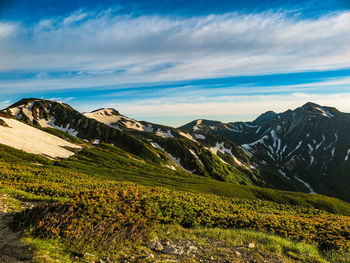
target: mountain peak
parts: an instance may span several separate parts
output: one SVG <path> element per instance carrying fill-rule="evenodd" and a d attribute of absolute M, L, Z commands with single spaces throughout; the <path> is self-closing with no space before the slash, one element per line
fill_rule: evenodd
<path fill-rule="evenodd" d="M 255 123 L 261 123 L 272 119 L 276 117 L 278 114 L 273 111 L 268 111 L 262 114 L 253 121 Z"/>
<path fill-rule="evenodd" d="M 117 116 L 121 115 L 118 111 L 113 108 L 102 108 L 89 112 L 92 114 L 96 114 L 110 116 L 116 115 Z"/>
<path fill-rule="evenodd" d="M 68 108 L 72 109 L 70 105 L 67 104 L 60 101 L 53 100 L 49 100 L 36 98 L 24 98 L 18 101 L 6 108 L 7 110 L 17 108 L 22 108 L 29 107 L 31 110 L 31 107 L 35 104 L 49 105 L 50 104 L 60 104 L 65 107 Z"/>
<path fill-rule="evenodd" d="M 298 109 L 300 109 L 309 113 L 316 115 L 321 115 L 325 117 L 329 117 L 330 118 L 336 116 L 334 115 L 341 112 L 337 110 L 337 109 L 333 107 L 321 106 L 315 103 L 311 102 L 308 102 Z"/>
<path fill-rule="evenodd" d="M 315 103 L 311 102 L 308 102 L 306 103 L 302 106 L 300 107 L 304 109 L 314 108 L 318 108 L 323 107 Z"/>

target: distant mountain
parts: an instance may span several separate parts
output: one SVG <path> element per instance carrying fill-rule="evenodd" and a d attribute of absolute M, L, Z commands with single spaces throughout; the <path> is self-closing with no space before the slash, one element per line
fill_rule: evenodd
<path fill-rule="evenodd" d="M 223 138 L 218 145 L 211 135 L 202 143 L 191 135 L 174 128 L 146 122 L 140 122 L 122 115 L 116 109 L 100 109 L 87 113 L 82 114 L 65 103 L 31 98 L 32 99 L 23 99 L 7 108 L 5 112 L 27 124 L 44 129 L 51 128 L 69 133 L 71 135 L 92 143 L 108 143 L 119 147 L 126 151 L 139 157 L 141 161 L 161 164 L 175 170 L 181 170 L 203 176 L 211 177 L 220 180 L 243 184 L 263 184 L 256 171 L 251 167 L 249 156 L 235 144 Z"/>
<path fill-rule="evenodd" d="M 270 186 L 278 188 L 320 193 L 339 197 L 345 200 L 350 200 L 350 135 L 348 131 L 350 124 L 350 114 L 343 113 L 334 108 L 322 106 L 312 103 L 307 103 L 301 107 L 278 114 L 271 111 L 264 113 L 252 122 L 239 122 L 223 123 L 215 121 L 199 120 L 185 125 L 179 128 L 190 133 L 194 136 L 204 136 L 213 135 L 222 136 L 236 143 L 252 157 L 253 162 L 261 172 L 263 178 Z"/>
<path fill-rule="evenodd" d="M 94 143 L 104 142 L 116 145 L 121 148 L 131 153 L 136 155 L 145 160 L 157 163 L 166 163 L 166 161 L 159 157 L 157 153 L 154 149 L 144 142 L 119 130 L 85 116 L 68 105 L 64 103 L 53 101 L 29 98 L 31 99 L 23 99 L 16 103 L 8 107 L 5 111 L 20 120 L 26 123 L 37 127 L 46 128 L 52 128 L 67 132 L 68 133 L 81 139 Z"/>
<path fill-rule="evenodd" d="M 24 99 L 7 108 L 3 112 L 25 123 L 46 131 L 53 129 L 62 131 L 92 144 L 107 143 L 117 146 L 135 156 L 141 161 L 163 165 L 175 170 L 180 170 L 199 175 L 240 184 L 254 185 L 280 189 L 324 194 L 350 200 L 350 137 L 347 129 L 350 125 L 350 114 L 343 113 L 334 108 L 308 103 L 294 110 L 288 110 L 282 113 L 267 111 L 251 122 L 232 122 L 226 123 L 202 119 L 193 121 L 181 127 L 177 128 L 136 120 L 120 114 L 117 110 L 109 108 L 96 110 L 89 113 L 80 113 L 67 104 L 53 101 L 36 99 Z M 6 122 L 0 125 L 7 126 Z"/>

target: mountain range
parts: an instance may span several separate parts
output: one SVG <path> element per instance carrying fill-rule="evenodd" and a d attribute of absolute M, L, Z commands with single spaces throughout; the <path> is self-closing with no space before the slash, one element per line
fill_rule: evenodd
<path fill-rule="evenodd" d="M 347 129 L 350 125 L 350 114 L 341 112 L 334 108 L 308 103 L 296 109 L 278 113 L 267 111 L 251 122 L 233 122 L 225 123 L 218 121 L 199 119 L 177 128 L 137 120 L 121 115 L 117 110 L 109 108 L 100 109 L 87 113 L 81 113 L 67 104 L 61 102 L 30 98 L 23 99 L 0 112 L 0 143 L 29 152 L 44 155 L 50 158 L 67 158 L 86 146 L 82 142 L 91 145 L 103 143 L 114 145 L 129 153 L 130 157 L 142 162 L 164 166 L 170 169 L 242 185 L 262 186 L 275 189 L 324 194 L 350 201 L 350 137 Z M 80 139 L 78 144 L 74 138 Z"/>

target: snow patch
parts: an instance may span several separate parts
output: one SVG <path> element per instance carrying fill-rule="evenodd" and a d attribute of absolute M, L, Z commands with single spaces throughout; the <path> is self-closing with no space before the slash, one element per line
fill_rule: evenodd
<path fill-rule="evenodd" d="M 225 148 L 224 146 L 224 142 L 220 143 L 217 142 L 215 146 L 208 149 L 214 154 L 217 155 L 217 152 L 220 151 L 220 152 L 229 154 L 233 158 L 234 162 L 243 167 L 247 168 L 246 165 L 245 165 L 232 153 L 232 149 Z"/>
<path fill-rule="evenodd" d="M 320 113 L 321 111 L 321 115 L 326 117 L 331 118 L 335 116 L 332 114 L 327 110 L 326 110 L 323 108 L 316 107 L 316 108 Z"/>
<path fill-rule="evenodd" d="M 197 131 L 200 130 L 199 124 L 200 126 L 202 122 L 202 120 L 197 120 L 196 125 L 193 126 L 193 131 Z"/>
<path fill-rule="evenodd" d="M 170 129 L 166 132 L 165 132 L 158 128 L 157 132 L 156 130 L 156 135 L 164 138 L 170 138 L 174 137 L 172 134 Z"/>
<path fill-rule="evenodd" d="M 9 127 L 0 126 L 0 143 L 30 153 L 43 155 L 52 158 L 58 158 L 56 157 L 66 158 L 75 154 L 71 151 L 63 147 L 69 147 L 79 149 L 81 149 L 81 146 L 75 145 L 55 136 L 23 123 L 19 121 L 13 119 L 9 119 L 0 117 Z"/>
<path fill-rule="evenodd" d="M 182 166 L 180 162 L 180 158 L 177 158 L 170 154 L 171 153 L 166 152 L 164 148 L 162 148 L 159 144 L 152 142 L 151 141 L 151 145 L 155 148 L 162 150 L 165 154 L 167 154 L 170 159 L 174 162 L 176 166 L 190 173 L 193 173 L 193 171 L 190 171 L 186 169 Z"/>
<path fill-rule="evenodd" d="M 196 134 L 194 135 L 196 139 L 206 139 L 206 137 L 204 135 L 200 134 Z"/>
<path fill-rule="evenodd" d="M 198 160 L 202 167 L 203 166 L 204 167 L 203 163 L 202 162 L 198 156 L 195 152 L 194 150 L 190 149 L 189 150 L 194 157 Z"/>
<path fill-rule="evenodd" d="M 180 131 L 179 134 L 182 136 L 195 142 L 197 142 L 191 135 Z"/>
<path fill-rule="evenodd" d="M 348 161 L 350 153 L 350 149 L 348 149 L 348 150 L 345 157 L 345 161 Z"/>
<path fill-rule="evenodd" d="M 317 145 L 316 146 L 316 150 L 318 150 L 318 148 L 322 145 L 325 140 L 325 136 L 323 133 L 322 137 L 322 141 Z"/>
<path fill-rule="evenodd" d="M 290 180 L 290 176 L 289 178 L 284 171 L 280 170 L 278 170 L 279 173 L 287 179 Z"/>
<path fill-rule="evenodd" d="M 299 178 L 300 177 L 295 176 L 295 180 L 296 179 L 300 182 L 304 184 L 304 185 L 309 191 L 309 193 L 313 194 L 317 194 L 316 193 L 311 187 L 310 184 L 306 182 Z"/>
<path fill-rule="evenodd" d="M 70 124 L 69 123 L 65 126 L 67 127 L 61 126 L 59 126 L 55 124 L 56 119 L 52 116 L 51 116 L 49 121 L 47 121 L 44 119 L 37 120 L 40 126 L 44 128 L 47 127 L 49 127 L 57 129 L 65 132 L 70 134 L 71 135 L 75 137 L 77 137 L 78 131 L 77 131 L 72 128 L 70 128 Z"/>

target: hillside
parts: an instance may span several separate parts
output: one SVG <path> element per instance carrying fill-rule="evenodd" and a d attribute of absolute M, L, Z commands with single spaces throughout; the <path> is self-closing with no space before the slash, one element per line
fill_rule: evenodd
<path fill-rule="evenodd" d="M 322 106 L 312 103 L 308 103 L 301 107 L 278 114 L 270 111 L 263 114 L 251 122 L 237 122 L 225 123 L 203 120 L 192 122 L 179 128 L 190 133 L 195 136 L 199 135 L 205 137 L 209 135 L 222 136 L 229 140 L 238 144 L 247 153 L 251 156 L 253 165 L 261 171 L 261 176 L 267 186 L 281 189 L 325 194 L 341 198 L 350 201 L 349 189 L 350 185 L 349 176 L 350 166 L 349 160 L 350 139 L 347 132 L 347 128 L 350 124 L 350 114 L 339 112 L 336 108 Z"/>
<path fill-rule="evenodd" d="M 249 157 L 233 143 L 229 141 L 229 148 L 218 152 L 215 147 L 209 142 L 202 144 L 179 130 L 165 126 L 137 121 L 119 114 L 115 109 L 101 109 L 88 113 L 81 114 L 68 105 L 60 102 L 37 99 L 24 99 L 6 108 L 5 112 L 23 122 L 43 129 L 52 133 L 52 129 L 66 132 L 75 137 L 96 144 L 103 142 L 117 146 L 134 155 L 137 159 L 150 163 L 160 164 L 174 170 L 180 170 L 199 175 L 214 178 L 218 180 L 250 185 L 262 184 L 257 172 L 249 166 Z"/>
<path fill-rule="evenodd" d="M 52 129 L 67 132 L 72 136 L 91 143 L 106 143 L 114 145 L 134 155 L 136 159 L 149 163 L 158 164 L 171 169 L 238 184 L 261 186 L 277 189 L 311 193 L 319 193 L 341 198 L 346 201 L 350 200 L 349 191 L 350 180 L 347 175 L 350 169 L 348 158 L 350 143 L 346 128 L 350 121 L 350 114 L 340 112 L 334 108 L 308 103 L 299 108 L 278 114 L 270 111 L 263 114 L 251 122 L 222 123 L 218 121 L 196 120 L 176 129 L 167 126 L 135 120 L 120 114 L 117 110 L 109 108 L 101 109 L 82 114 L 65 103 L 36 99 L 24 99 L 7 108 L 4 112 L 23 122 L 55 134 Z"/>
<path fill-rule="evenodd" d="M 0 148 L 1 152 L 0 165 L 0 181 L 1 191 L 21 200 L 32 200 L 41 201 L 40 205 L 16 215 L 15 225 L 20 224 L 20 229 L 27 231 L 26 244 L 37 249 L 37 253 L 44 253 L 42 245 L 60 253 L 59 257 L 72 258 L 72 254 L 82 256 L 86 253 L 118 259 L 125 258 L 132 262 L 145 256 L 145 252 L 140 253 L 140 249 L 163 259 L 170 256 L 149 248 L 153 238 L 157 237 L 163 246 L 187 249 L 184 244 L 189 242 L 202 251 L 194 254 L 205 262 L 211 262 L 213 256 L 219 263 L 223 258 L 241 260 L 255 257 L 259 260 L 258 254 L 263 254 L 265 259 L 278 258 L 297 258 L 302 262 L 326 262 L 315 248 L 300 244 L 297 251 L 292 249 L 293 243 L 277 239 L 271 233 L 327 248 L 348 248 L 349 223 L 350 205 L 339 200 L 319 195 L 301 194 L 231 184 L 201 177 L 137 161 L 128 153 L 114 146 L 101 144 L 84 150 L 65 160 L 52 161 L 46 158 L 26 153 L 4 146 Z M 241 228 L 266 232 L 271 234 L 259 234 L 255 232 L 244 232 L 243 237 L 239 237 L 243 233 L 227 230 L 225 235 L 231 236 L 230 241 L 237 239 L 236 243 L 222 243 L 225 239 L 219 238 L 221 229 L 213 230 L 212 227 L 235 229 Z M 210 251 L 219 246 L 226 252 L 222 255 Z M 186 259 L 185 254 L 175 255 L 170 258 Z M 254 250 L 247 245 L 252 242 L 258 246 Z M 232 255 L 228 252 L 233 248 L 239 252 Z M 288 254 L 287 251 L 295 251 L 296 254 Z M 125 181 L 132 181 L 138 184 L 130 184 Z M 185 228 L 179 228 L 173 225 L 178 224 Z M 131 255 L 140 255 L 133 260 Z M 309 251 L 307 256 L 303 255 L 304 251 Z M 200 230 L 199 226 L 209 228 Z M 284 251 L 276 250 L 276 246 Z M 118 251 L 125 251 L 121 255 Z"/>
<path fill-rule="evenodd" d="M 33 252 L 30 256 L 38 263 L 44 254 L 59 262 L 106 261 L 106 257 L 116 262 L 150 262 L 166 260 L 177 260 L 181 262 L 221 262 L 225 261 L 252 262 L 348 262 L 350 242 L 350 204 L 338 199 L 319 194 L 277 190 L 271 187 L 288 188 L 298 180 L 282 174 L 279 160 L 283 158 L 261 159 L 272 149 L 283 149 L 288 153 L 285 140 L 293 141 L 292 136 L 299 129 L 297 140 L 307 131 L 316 133 L 316 128 L 306 122 L 305 129 L 300 131 L 301 124 L 305 124 L 305 118 L 297 119 L 299 113 L 316 126 L 328 124 L 321 117 L 330 119 L 340 113 L 335 110 L 323 108 L 324 114 L 319 114 L 313 103 L 299 109 L 281 114 L 266 113 L 250 124 L 224 124 L 208 121 L 196 121 L 180 129 L 133 120 L 112 109 L 102 109 L 89 113 L 81 114 L 63 103 L 42 100 L 28 99 L 13 105 L 2 112 L 0 132 L 8 138 L 0 147 L 0 191 L 10 203 L 35 202 L 29 210 L 18 208 L 10 221 L 13 228 L 22 232 L 22 248 L 30 247 Z M 234 131 L 243 125 L 255 131 L 249 134 L 253 143 L 242 141 L 240 147 L 222 131 L 233 133 L 225 127 L 234 127 Z M 69 155 L 51 156 L 43 150 L 49 151 L 51 146 L 68 151 Z M 143 147 L 141 151 L 129 151 L 131 141 Z M 278 185 L 272 180 L 273 176 L 278 176 L 289 183 Z M 305 184 L 300 182 L 293 189 L 304 190 Z M 24 148 L 17 140 L 22 140 L 33 147 Z M 158 158 L 143 158 L 145 153 L 150 153 Z M 248 131 L 239 132 L 241 140 Z M 100 131 L 110 134 L 97 137 Z M 339 139 L 346 135 L 338 133 Z M 295 122 L 289 123 L 289 117 Z"/>

